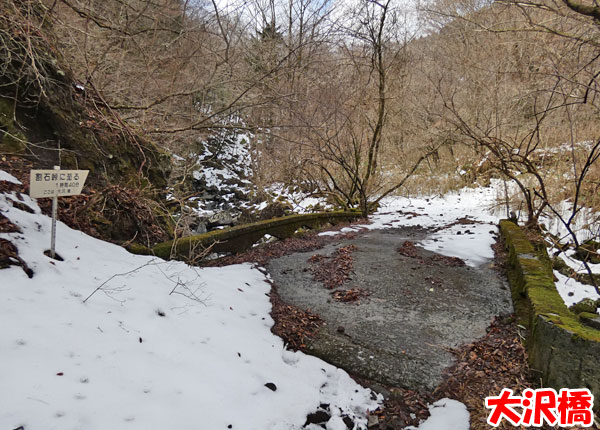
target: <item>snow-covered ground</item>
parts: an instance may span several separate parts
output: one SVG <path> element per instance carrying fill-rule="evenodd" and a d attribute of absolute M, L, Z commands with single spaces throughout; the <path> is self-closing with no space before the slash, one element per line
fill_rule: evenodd
<path fill-rule="evenodd" d="M 274 183 L 264 191 L 270 196 L 270 201 L 280 201 L 287 202 L 292 208 L 294 212 L 300 214 L 321 211 L 332 210 L 333 206 L 325 201 L 326 199 L 319 197 L 313 197 L 319 193 L 316 191 L 310 195 L 297 190 L 290 190 L 291 187 L 287 187 L 282 183 Z M 262 210 L 267 206 L 267 202 L 264 202 L 255 209 Z"/>
<path fill-rule="evenodd" d="M 585 298 L 589 298 L 595 300 L 600 299 L 600 295 L 596 291 L 593 286 L 584 284 L 572 278 L 565 276 L 555 269 L 554 274 L 557 279 L 555 283 L 558 291 L 566 305 L 569 306 L 579 302 Z M 562 259 L 565 263 L 577 273 L 584 274 L 588 273 L 581 261 L 574 258 L 575 251 L 569 250 L 566 252 L 561 252 L 558 257 Z M 587 263 L 594 274 L 600 274 L 600 264 Z M 549 253 L 552 254 L 557 251 L 554 247 L 549 247 Z M 599 308 L 598 313 L 600 312 Z"/>
<path fill-rule="evenodd" d="M 493 251 L 491 247 L 495 241 L 496 225 L 501 219 L 506 217 L 503 209 L 497 205 L 504 193 L 501 181 L 493 182 L 490 187 L 466 188 L 440 196 L 428 196 L 412 198 L 404 197 L 392 197 L 385 199 L 376 213 L 370 217 L 370 224 L 356 225 L 336 231 L 324 232 L 319 234 L 328 236 L 368 229 L 379 229 L 418 225 L 436 230 L 427 239 L 417 244 L 428 250 L 449 256 L 462 258 L 470 267 L 482 264 L 493 258 Z M 557 288 L 567 307 L 585 298 L 600 299 L 600 297 L 592 286 L 582 284 L 555 271 Z M 573 225 L 579 233 L 578 237 L 582 242 L 590 237 L 591 220 L 598 220 L 600 216 L 583 209 Z M 565 229 L 555 217 L 547 216 L 542 219 L 549 231 L 559 237 L 568 237 Z M 587 273 L 582 263 L 573 258 L 574 250 L 559 254 L 561 258 L 578 273 Z M 589 264 L 594 273 L 600 273 L 600 264 Z M 551 247 L 548 253 L 553 254 L 556 249 Z M 569 204 L 565 203 L 565 211 Z"/>
<path fill-rule="evenodd" d="M 0 196 L 0 212 L 21 228 L 22 233 L 0 233 L 0 238 L 10 239 L 19 249 L 19 254 L 35 273 L 31 280 L 17 265 L 0 271 L 0 350 L 3 359 L 0 368 L 0 390 L 0 428 L 38 429 L 101 429 L 108 428 L 155 429 L 164 428 L 301 429 L 307 415 L 323 404 L 329 404 L 332 415 L 327 430 L 346 429 L 341 416 L 353 416 L 359 428 L 365 428 L 367 411 L 377 408 L 382 399 L 354 382 L 345 372 L 310 356 L 285 350 L 282 340 L 271 333 L 268 277 L 250 265 L 200 269 L 149 257 L 131 255 L 120 247 L 100 241 L 58 223 L 58 252 L 65 261 L 53 261 L 42 253 L 49 247 L 50 221 L 27 196 L 20 196 L 34 211 L 33 215 L 12 206 L 11 200 L 20 200 L 16 193 Z M 368 223 L 321 234 L 332 235 L 353 231 L 418 225 L 434 230 L 419 246 L 445 255 L 459 257 L 474 267 L 492 260 L 497 222 L 506 215 L 496 206 L 503 191 L 498 183 L 486 188 L 467 188 L 441 196 L 387 198 Z M 464 405 L 454 400 L 443 399 L 430 406 L 431 417 L 419 425 L 418 430 L 468 430 L 470 417 Z M 568 306 L 586 297 L 598 298 L 594 290 L 557 273 L 557 287 Z M 297 201 L 296 211 L 305 211 L 322 201 L 273 187 L 272 194 Z M 581 264 L 570 253 L 560 255 L 574 270 L 583 271 Z M 13 176 L 0 170 L 0 180 L 19 183 Z M 600 274 L 600 264 L 592 267 Z"/>
<path fill-rule="evenodd" d="M 469 430 L 470 426 L 469 423 L 470 416 L 464 404 L 455 400 L 445 398 L 435 402 L 429 406 L 430 417 L 420 424 L 418 428 L 409 427 L 405 430 Z"/>
<path fill-rule="evenodd" d="M 130 429 L 301 429 L 307 416 L 322 404 L 329 404 L 333 415 L 327 428 L 338 429 L 343 414 L 355 418 L 358 428 L 365 428 L 367 411 L 376 409 L 381 398 L 357 384 L 343 371 L 305 354 L 286 350 L 282 340 L 271 333 L 269 285 L 263 272 L 247 264 L 218 268 L 196 269 L 181 263 L 130 254 L 121 247 L 99 241 L 58 222 L 57 251 L 64 261 L 52 260 L 44 255 L 50 240 L 50 220 L 28 196 L 20 196 L 35 213 L 29 213 L 13 207 L 8 196 L 0 194 L 0 212 L 21 228 L 22 233 L 1 233 L 0 237 L 11 240 L 34 273 L 32 280 L 17 265 L 0 271 L 0 429 L 7 429 Z M 2 181 L 15 179 L 1 171 Z"/>
<path fill-rule="evenodd" d="M 570 306 L 577 303 L 586 298 L 594 300 L 600 299 L 600 297 L 592 286 L 583 284 L 572 278 L 563 275 L 555 270 L 554 273 L 557 279 L 555 282 L 556 287 L 563 300 L 567 306 Z M 600 273 L 599 271 L 594 273 Z M 600 313 L 599 309 L 597 313 Z"/>
<path fill-rule="evenodd" d="M 265 188 L 258 188 L 251 180 L 254 174 L 255 161 L 260 143 L 259 137 L 243 129 L 245 124 L 241 123 L 239 129 L 225 129 L 216 131 L 214 135 L 199 143 L 199 151 L 188 156 L 193 165 L 191 175 L 199 191 L 204 191 L 205 195 L 188 198 L 190 209 L 198 216 L 208 218 L 226 210 L 236 216 L 243 210 L 254 212 L 260 212 L 274 202 L 289 206 L 294 213 L 305 213 L 332 209 L 332 205 L 326 203 L 324 199 L 299 191 L 299 187 L 276 182 Z M 186 158 L 175 155 L 177 163 L 186 164 Z M 206 194 L 213 196 L 207 200 Z M 171 193 L 168 198 L 175 198 Z M 267 199 L 261 202 L 259 198 Z"/>
<path fill-rule="evenodd" d="M 370 217 L 370 224 L 358 225 L 344 228 L 337 232 L 325 232 L 321 235 L 330 235 L 355 231 L 362 229 L 377 229 L 410 226 L 420 226 L 437 230 L 424 241 L 417 244 L 428 250 L 449 256 L 463 258 L 468 265 L 476 266 L 490 260 L 494 255 L 491 247 L 495 241 L 496 225 L 503 216 L 496 210 L 498 187 L 488 187 L 486 188 L 467 188 L 441 196 L 434 196 L 410 198 L 406 197 L 392 197 L 385 199 L 376 213 Z"/>
<path fill-rule="evenodd" d="M 9 173 L 2 170 L 0 170 L 0 181 L 4 181 L 16 184 L 21 184 L 21 183 L 18 179 L 11 175 Z"/>
<path fill-rule="evenodd" d="M 597 300 L 600 296 L 592 286 L 581 283 L 554 270 L 554 274 L 557 279 L 555 283 L 558 291 L 566 305 L 570 306 L 586 298 Z M 588 208 L 582 208 L 571 223 L 571 227 L 581 244 L 590 239 L 597 240 L 600 233 L 600 214 L 594 212 Z M 558 217 L 552 214 L 548 214 L 541 219 L 547 230 L 560 240 L 562 244 L 572 243 L 572 239 L 564 225 Z M 558 253 L 558 257 L 577 273 L 584 274 L 588 272 L 581 261 L 575 258 L 575 251 L 571 249 L 564 252 Z M 563 219 L 568 220 L 572 205 L 569 201 L 563 201 L 556 209 L 562 215 Z M 600 264 L 587 263 L 594 274 L 600 274 Z M 549 244 L 548 251 L 550 255 L 557 253 L 557 248 Z"/>

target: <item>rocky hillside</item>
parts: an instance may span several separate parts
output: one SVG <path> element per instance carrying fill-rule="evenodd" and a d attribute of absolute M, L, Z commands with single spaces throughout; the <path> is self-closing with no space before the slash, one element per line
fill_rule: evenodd
<path fill-rule="evenodd" d="M 169 236 L 169 215 L 160 205 L 170 170 L 170 156 L 147 139 L 132 125 L 125 122 L 107 104 L 91 82 L 79 82 L 63 60 L 57 47 L 52 16 L 41 2 L 10 0 L 0 5 L 0 110 L 0 143 L 1 167 L 14 173 L 24 184 L 23 191 L 27 191 L 28 171 L 32 168 L 50 168 L 55 165 L 68 169 L 90 169 L 86 188 L 82 196 L 61 199 L 60 218 L 69 224 L 83 229 L 95 236 L 118 242 L 134 241 L 146 244 L 162 240 Z"/>

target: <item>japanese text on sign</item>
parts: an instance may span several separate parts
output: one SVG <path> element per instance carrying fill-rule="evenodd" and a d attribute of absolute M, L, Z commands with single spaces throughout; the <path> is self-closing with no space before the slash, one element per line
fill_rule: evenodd
<path fill-rule="evenodd" d="M 30 196 L 35 198 L 46 197 L 55 197 L 76 195 L 80 194 L 88 174 L 89 170 L 32 170 L 30 176 Z"/>

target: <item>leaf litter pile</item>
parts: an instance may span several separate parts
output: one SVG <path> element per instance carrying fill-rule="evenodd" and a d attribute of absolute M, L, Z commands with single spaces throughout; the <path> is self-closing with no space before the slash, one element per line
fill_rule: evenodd
<path fill-rule="evenodd" d="M 310 257 L 308 261 L 312 266 L 311 271 L 315 280 L 320 282 L 328 289 L 333 290 L 342 286 L 346 281 L 350 280 L 354 265 L 353 260 L 352 253 L 358 249 L 356 246 L 351 244 L 337 249 L 330 257 L 320 254 L 316 254 Z M 353 288 L 349 289 L 339 289 L 331 292 L 333 300 L 344 303 L 355 303 L 369 296 L 369 292 L 361 288 Z"/>
<path fill-rule="evenodd" d="M 321 248 L 327 243 L 329 239 L 325 237 L 319 236 L 312 231 L 280 241 L 265 244 L 251 249 L 243 253 L 223 257 L 218 259 L 205 261 L 201 262 L 202 265 L 208 267 L 220 267 L 233 264 L 248 263 L 246 262 L 255 263 L 264 267 L 270 260 L 298 252 L 307 252 L 316 250 Z"/>
<path fill-rule="evenodd" d="M 402 245 L 395 249 L 401 255 L 409 258 L 418 259 L 420 264 L 438 264 L 453 267 L 458 267 L 465 266 L 465 261 L 457 257 L 452 257 L 439 254 L 434 254 L 424 258 L 421 248 L 416 246 L 415 242 L 409 241 L 405 241 Z"/>
<path fill-rule="evenodd" d="M 418 258 L 422 255 L 419 249 L 415 244 L 414 242 L 410 241 L 405 241 L 401 246 L 396 249 L 396 250 L 400 255 L 411 258 Z"/>
<path fill-rule="evenodd" d="M 306 346 L 306 341 L 314 336 L 319 328 L 324 324 L 323 320 L 317 315 L 308 310 L 303 310 L 296 307 L 285 304 L 281 299 L 278 294 L 275 286 L 273 286 L 270 295 L 271 302 L 273 307 L 271 315 L 275 322 L 271 331 L 284 340 L 289 348 L 295 351 L 302 349 Z"/>
<path fill-rule="evenodd" d="M 312 264 L 311 271 L 315 280 L 323 283 L 326 288 L 330 289 L 334 289 L 343 285 L 346 281 L 351 279 L 351 274 L 353 271 L 353 262 L 352 253 L 358 248 L 354 245 L 346 245 L 348 246 L 338 248 L 330 257 L 325 256 L 321 254 L 315 254 L 307 260 Z"/>
<path fill-rule="evenodd" d="M 336 301 L 346 303 L 352 303 L 360 301 L 360 299 L 365 298 L 369 296 L 369 292 L 363 289 L 359 288 L 352 288 L 354 289 L 343 290 L 339 290 L 332 292 L 332 298 Z"/>

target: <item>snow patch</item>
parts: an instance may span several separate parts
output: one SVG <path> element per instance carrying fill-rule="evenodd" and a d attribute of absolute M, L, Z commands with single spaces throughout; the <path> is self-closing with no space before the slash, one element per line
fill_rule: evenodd
<path fill-rule="evenodd" d="M 343 228 L 341 232 L 357 231 L 362 228 L 367 230 L 418 226 L 437 230 L 418 245 L 428 250 L 448 256 L 462 258 L 469 266 L 478 266 L 493 258 L 494 254 L 491 247 L 495 241 L 496 226 L 502 216 L 497 210 L 497 198 L 500 188 L 498 183 L 485 188 L 466 188 L 441 196 L 437 195 L 416 197 L 403 197 L 397 196 L 384 199 L 381 206 L 376 213 L 369 217 L 371 224 L 356 225 L 351 228 Z M 339 234 L 338 232 L 324 232 L 319 235 L 330 235 Z"/>
<path fill-rule="evenodd" d="M 20 181 L 12 175 L 7 172 L 0 170 L 0 181 L 3 181 L 13 183 L 19 185 L 20 185 L 23 183 Z"/>
<path fill-rule="evenodd" d="M 557 271 L 554 271 L 554 274 L 558 280 L 555 283 L 557 289 L 566 306 L 568 307 L 579 302 L 585 298 L 589 298 L 593 300 L 600 299 L 600 295 L 598 295 L 593 286 L 583 284 L 569 277 L 563 275 Z"/>
<path fill-rule="evenodd" d="M 153 257 L 132 255 L 122 248 L 90 237 L 57 222 L 57 251 L 65 261 L 52 260 L 43 254 L 49 244 L 51 220 L 38 212 L 32 214 L 13 207 L 6 195 L 0 195 L 0 211 L 22 229 L 23 233 L 1 233 L 0 237 L 11 240 L 35 274 L 31 280 L 18 266 L 0 270 L 0 348 L 2 352 L 0 403 L 0 428 L 60 429 L 71 428 L 97 429 L 124 428 L 145 430 L 150 428 L 265 429 L 301 429 L 307 415 L 325 403 L 356 419 L 359 428 L 365 429 L 367 411 L 376 409 L 382 399 L 354 382 L 347 373 L 312 356 L 286 350 L 281 339 L 272 334 L 267 278 L 257 269 L 247 264 L 218 268 L 198 269 L 179 262 L 167 262 Z M 340 421 L 333 416 L 330 427 L 335 428 Z M 274 383 L 275 391 L 266 386 Z"/>
<path fill-rule="evenodd" d="M 446 398 L 436 402 L 429 406 L 430 417 L 416 428 L 408 426 L 406 430 L 469 430 L 470 426 L 470 415 L 465 405 L 458 401 Z"/>

